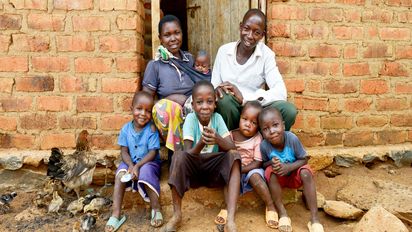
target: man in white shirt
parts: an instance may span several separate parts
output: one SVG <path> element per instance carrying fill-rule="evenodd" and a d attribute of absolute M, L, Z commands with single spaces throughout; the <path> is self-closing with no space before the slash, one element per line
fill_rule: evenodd
<path fill-rule="evenodd" d="M 240 24 L 240 40 L 223 45 L 219 49 L 214 63 L 211 80 L 218 94 L 218 102 L 216 111 L 221 114 L 230 131 L 238 127 L 242 106 L 245 102 L 256 100 L 260 102 L 264 107 L 268 106 L 272 106 L 276 108 L 281 112 L 285 122 L 285 129 L 289 131 L 295 120 L 297 111 L 294 105 L 286 101 L 287 97 L 287 91 L 281 75 L 276 64 L 274 52 L 261 41 L 265 33 L 266 17 L 259 9 L 250 9 L 244 16 L 243 20 Z M 264 91 L 263 86 L 266 84 L 269 89 Z"/>

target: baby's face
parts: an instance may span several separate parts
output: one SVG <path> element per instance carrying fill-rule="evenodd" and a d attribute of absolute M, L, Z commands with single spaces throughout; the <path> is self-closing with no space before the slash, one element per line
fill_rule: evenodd
<path fill-rule="evenodd" d="M 209 71 L 210 67 L 210 60 L 208 56 L 203 56 L 205 55 L 196 57 L 195 64 L 195 69 L 199 71 L 199 72 L 206 73 Z"/>

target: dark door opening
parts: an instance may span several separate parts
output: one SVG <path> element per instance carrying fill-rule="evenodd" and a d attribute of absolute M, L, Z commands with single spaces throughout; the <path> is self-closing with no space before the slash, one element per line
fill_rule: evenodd
<path fill-rule="evenodd" d="M 187 23 L 186 2 L 186 0 L 161 0 L 160 4 L 160 8 L 163 13 L 163 15 L 171 14 L 175 16 L 180 20 L 182 28 L 183 38 L 181 50 L 188 51 L 188 42 Z"/>

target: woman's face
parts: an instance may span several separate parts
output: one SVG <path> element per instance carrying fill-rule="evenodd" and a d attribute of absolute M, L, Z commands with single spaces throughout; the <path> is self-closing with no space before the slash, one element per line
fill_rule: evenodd
<path fill-rule="evenodd" d="M 164 23 L 161 29 L 161 32 L 159 36 L 160 41 L 163 46 L 175 56 L 179 56 L 179 51 L 181 47 L 182 43 L 182 32 L 181 28 L 177 22 L 175 21 L 171 21 L 173 22 L 168 22 Z"/>

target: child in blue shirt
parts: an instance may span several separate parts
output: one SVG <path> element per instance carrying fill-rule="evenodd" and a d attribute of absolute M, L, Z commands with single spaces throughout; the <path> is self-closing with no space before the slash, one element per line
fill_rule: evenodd
<path fill-rule="evenodd" d="M 260 145 L 263 163 L 265 170 L 265 176 L 274 202 L 279 214 L 279 231 L 284 232 L 291 232 L 292 228 L 291 221 L 282 202 L 281 188 L 285 187 L 292 188 L 300 188 L 303 184 L 303 193 L 308 207 L 311 213 L 311 219 L 307 224 L 309 231 L 323 232 L 323 226 L 320 224 L 317 212 L 316 187 L 312 172 L 307 163 L 308 158 L 306 152 L 297 136 L 291 132 L 285 130 L 285 125 L 281 114 L 276 108 L 270 107 L 263 109 L 259 116 L 259 124 L 264 140 Z"/>
<path fill-rule="evenodd" d="M 159 197 L 160 191 L 160 185 L 159 181 L 160 175 L 160 159 L 158 151 L 160 147 L 159 136 L 158 132 L 151 119 L 152 115 L 153 97 L 148 93 L 142 91 L 136 93 L 133 99 L 131 108 L 133 116 L 133 120 L 125 124 L 121 130 L 117 143 L 121 146 L 121 154 L 122 160 L 116 172 L 115 183 L 113 195 L 113 206 L 112 215 L 106 225 L 105 231 L 115 231 L 123 224 L 126 219 L 124 215 L 120 217 L 121 209 L 121 205 L 126 187 L 131 187 L 134 191 L 138 191 L 142 197 L 146 202 L 150 202 L 151 208 L 151 224 L 154 228 L 163 225 L 163 217 L 160 211 Z M 128 181 L 121 178 L 126 174 L 131 174 L 131 180 Z"/>

